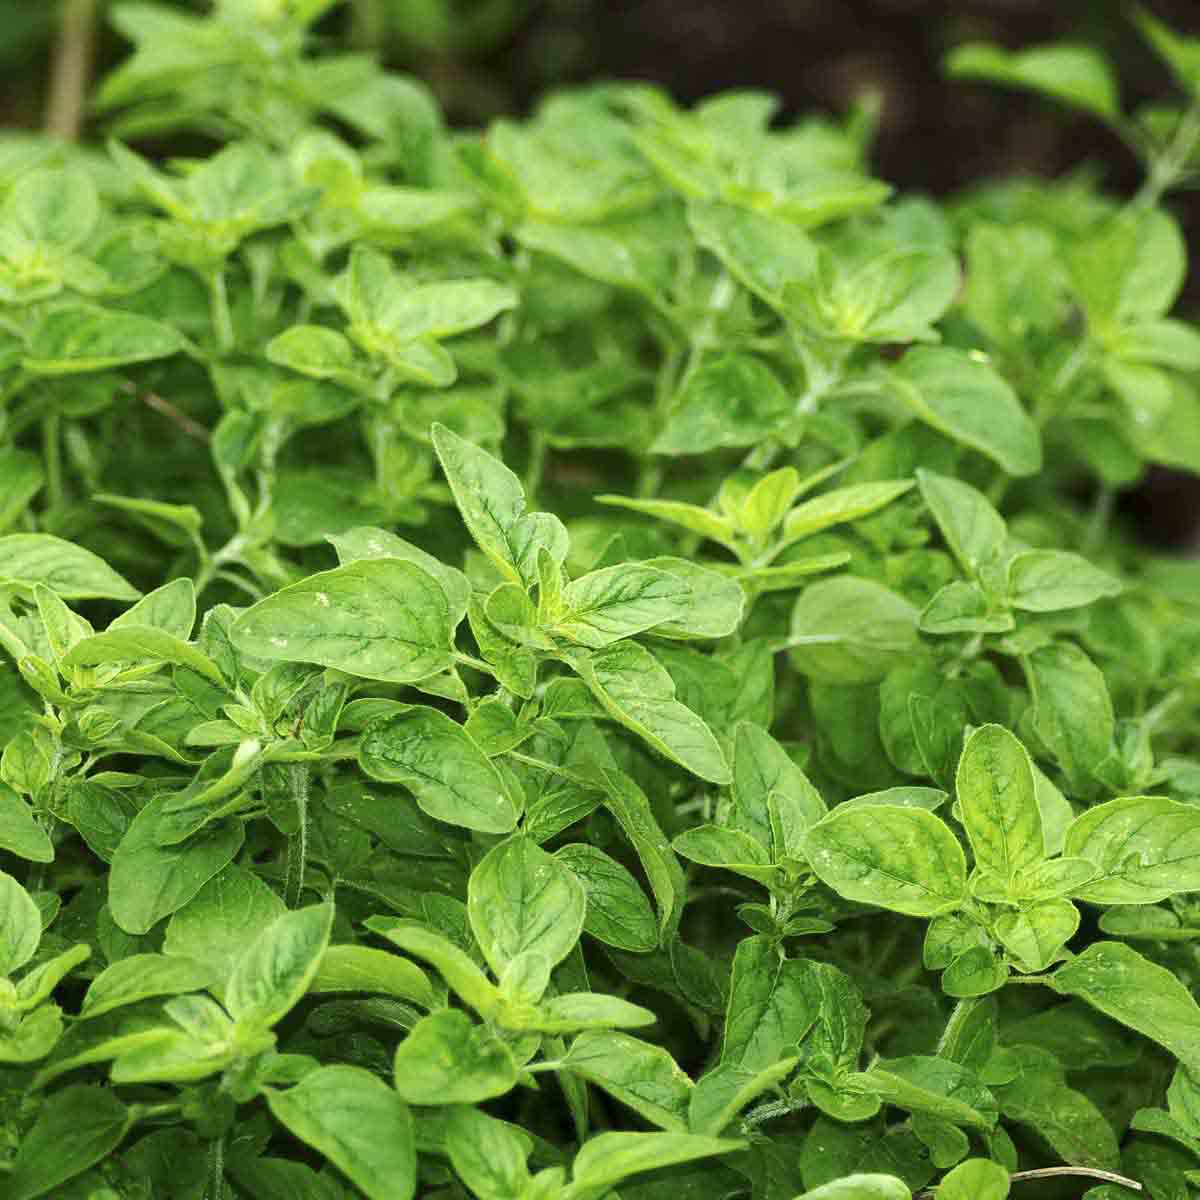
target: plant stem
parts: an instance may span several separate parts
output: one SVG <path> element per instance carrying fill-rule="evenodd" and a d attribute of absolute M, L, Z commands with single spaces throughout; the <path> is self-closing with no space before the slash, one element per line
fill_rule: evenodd
<path fill-rule="evenodd" d="M 538 493 L 543 477 L 547 455 L 548 445 L 545 435 L 538 430 L 534 430 L 531 435 L 530 444 L 530 456 L 525 475 L 524 484 L 528 505 L 531 509 L 536 507 Z"/>
<path fill-rule="evenodd" d="M 208 1156 L 208 1179 L 205 1189 L 204 1200 L 225 1200 L 224 1171 L 224 1135 L 210 1142 Z"/>
<path fill-rule="evenodd" d="M 48 505 L 51 510 L 58 510 L 65 502 L 61 437 L 61 416 L 57 408 L 52 406 L 48 408 L 42 419 L 43 449 Z"/>
<path fill-rule="evenodd" d="M 1117 493 L 1114 488 L 1106 485 L 1101 487 L 1092 506 L 1084 536 L 1083 553 L 1088 556 L 1093 555 L 1101 548 L 1108 533 L 1115 506 Z"/>
<path fill-rule="evenodd" d="M 224 356 L 230 355 L 236 345 L 236 336 L 229 304 L 225 273 L 225 268 L 221 266 L 213 271 L 209 278 L 211 316 L 220 352 Z"/>
<path fill-rule="evenodd" d="M 381 0 L 355 0 L 351 20 L 350 42 L 356 49 L 379 51 L 385 41 L 388 25 L 387 5 Z"/>
<path fill-rule="evenodd" d="M 94 54 L 99 0 L 61 0 L 59 35 L 55 48 L 45 120 L 46 133 L 68 140 L 77 140 L 81 131 Z"/>
<path fill-rule="evenodd" d="M 310 781 L 309 766 L 303 763 L 294 763 L 287 767 L 289 789 L 296 808 L 299 825 L 297 832 L 289 838 L 286 868 L 285 900 L 289 908 L 299 908 L 302 895 L 306 868 L 308 831 L 308 806 Z"/>
<path fill-rule="evenodd" d="M 1200 139 L 1200 101 L 1195 101 L 1185 111 L 1165 152 L 1151 164 L 1147 178 L 1128 206 L 1132 210 L 1155 208 L 1165 193 L 1175 187 L 1188 172 L 1188 163 Z"/>

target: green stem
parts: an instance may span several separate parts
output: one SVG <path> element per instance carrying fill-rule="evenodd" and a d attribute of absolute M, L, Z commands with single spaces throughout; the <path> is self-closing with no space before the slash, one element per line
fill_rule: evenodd
<path fill-rule="evenodd" d="M 245 545 L 245 538 L 240 534 L 236 534 L 212 556 L 203 558 L 199 566 L 194 583 L 195 592 L 198 598 L 217 576 L 223 566 L 229 562 L 238 561 L 241 552 Z"/>
<path fill-rule="evenodd" d="M 1187 705 L 1192 695 L 1187 688 L 1178 687 L 1169 692 L 1152 708 L 1142 716 L 1142 724 L 1148 736 L 1154 736 L 1163 724 L 1176 715 L 1177 711 Z"/>
<path fill-rule="evenodd" d="M 203 1200 L 225 1200 L 224 1171 L 224 1135 L 210 1142 L 208 1156 L 208 1177 Z"/>
<path fill-rule="evenodd" d="M 285 901 L 290 909 L 299 907 L 302 896 L 306 867 L 308 835 L 308 809 L 310 778 L 308 764 L 294 763 L 287 767 L 289 786 L 298 819 L 298 831 L 289 838 L 286 868 Z"/>
<path fill-rule="evenodd" d="M 483 660 L 468 654 L 454 650 L 453 655 L 456 662 L 486 675 L 494 679 L 498 678 L 495 667 Z"/>
<path fill-rule="evenodd" d="M 211 316 L 219 350 L 223 357 L 231 354 L 236 345 L 236 337 L 229 302 L 224 265 L 213 271 L 209 278 Z"/>
<path fill-rule="evenodd" d="M 1103 545 L 1108 533 L 1115 506 L 1117 494 L 1115 489 L 1109 486 L 1102 486 L 1092 506 L 1083 540 L 1083 553 L 1088 556 L 1096 553 Z"/>
<path fill-rule="evenodd" d="M 807 1106 L 807 1101 L 798 1099 L 785 1099 L 783 1100 L 766 1102 L 751 1110 L 743 1119 L 741 1123 L 741 1129 L 743 1133 L 748 1133 L 764 1122 L 799 1111 Z"/>
<path fill-rule="evenodd" d="M 528 506 L 532 509 L 537 507 L 537 496 L 540 489 L 544 473 L 548 447 L 547 439 L 540 431 L 534 430 L 531 435 L 529 462 L 525 474 L 524 485 Z"/>
<path fill-rule="evenodd" d="M 1148 175 L 1142 186 L 1129 204 L 1130 210 L 1145 210 L 1155 207 L 1166 193 L 1175 187 L 1189 172 L 1189 161 L 1200 143 L 1200 100 L 1193 102 L 1184 113 L 1168 147 L 1162 155 L 1151 163 Z"/>
<path fill-rule="evenodd" d="M 69 140 L 77 140 L 81 131 L 94 54 L 98 16 L 98 0 L 62 0 L 58 39 L 55 50 L 45 121 L 46 132 L 53 136 Z"/>
<path fill-rule="evenodd" d="M 388 19 L 387 6 L 384 0 L 355 0 L 352 12 L 350 38 L 351 45 L 360 50 L 377 51 L 381 49 L 386 38 L 388 27 Z"/>
<path fill-rule="evenodd" d="M 56 407 L 49 407 L 43 416 L 42 425 L 43 456 L 46 475 L 46 487 L 48 506 L 51 510 L 58 510 L 65 502 L 61 432 L 61 415 Z"/>

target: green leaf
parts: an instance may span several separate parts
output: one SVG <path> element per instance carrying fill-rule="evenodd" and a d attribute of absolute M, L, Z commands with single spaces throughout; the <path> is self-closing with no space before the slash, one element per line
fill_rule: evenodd
<path fill-rule="evenodd" d="M 222 678 L 217 666 L 204 654 L 193 645 L 158 628 L 129 624 L 85 638 L 72 647 L 62 661 L 67 668 L 115 663 L 135 663 L 149 661 L 173 664 L 186 667 L 220 686 Z"/>
<path fill-rule="evenodd" d="M 1100 941 L 1091 944 L 1084 951 L 1061 966 L 1051 978 L 1051 986 L 1062 995 L 1079 997 L 1109 1017 L 1155 1041 L 1177 1057 L 1194 1074 L 1200 1067 L 1200 1009 L 1188 988 L 1169 970 L 1150 961 L 1132 949 L 1120 943 Z"/>
<path fill-rule="evenodd" d="M 238 959 L 225 990 L 225 1006 L 238 1023 L 254 1029 L 271 1029 L 303 997 L 317 972 L 328 945 L 334 910 L 331 904 L 319 904 L 283 914 L 259 934 Z"/>
<path fill-rule="evenodd" d="M 717 448 L 752 445 L 770 436 L 779 429 L 791 409 L 792 401 L 773 370 L 759 358 L 749 354 L 725 353 L 705 361 L 687 377 L 664 427 L 650 447 L 657 454 L 700 454 Z"/>
<path fill-rule="evenodd" d="M 75 1085 L 55 1093 L 47 1102 L 33 1126 L 21 1143 L 8 1178 L 8 1195 L 14 1200 L 30 1200 L 56 1192 L 62 1185 L 108 1157 L 119 1146 L 134 1122 L 134 1114 L 110 1088 L 90 1085 Z"/>
<path fill-rule="evenodd" d="M 966 864 L 961 847 L 945 823 L 925 810 L 866 804 L 846 811 L 836 810 L 808 831 L 805 840 L 807 860 L 821 880 L 846 899 L 872 904 L 914 916 L 932 916 L 957 909 L 966 894 Z"/>
<path fill-rule="evenodd" d="M 355 945 L 335 945 L 328 947 L 310 984 L 310 991 L 318 993 L 364 992 L 391 996 L 415 1002 L 428 1009 L 438 1007 L 444 994 L 434 989 L 424 972 L 406 959 L 371 947 Z"/>
<path fill-rule="evenodd" d="M 893 480 L 858 484 L 836 489 L 802 503 L 791 510 L 784 521 L 780 545 L 787 545 L 836 525 L 857 520 L 879 510 L 910 490 L 914 483 L 910 480 Z"/>
<path fill-rule="evenodd" d="M 931 342 L 940 339 L 933 325 L 947 310 L 959 289 L 960 277 L 957 260 L 942 244 L 898 244 L 884 227 L 875 235 L 849 232 L 822 255 L 822 270 L 817 277 L 785 287 L 785 301 L 790 315 L 816 336 L 852 342 Z"/>
<path fill-rule="evenodd" d="M 916 1055 L 903 1058 L 878 1060 L 859 1079 L 888 1103 L 915 1113 L 924 1113 L 953 1123 L 986 1130 L 994 1126 L 997 1114 L 996 1103 L 990 1091 L 980 1083 L 975 1073 L 961 1065 L 941 1057 Z"/>
<path fill-rule="evenodd" d="M 710 867 L 728 870 L 755 880 L 769 887 L 775 879 L 776 873 L 766 850 L 749 834 L 710 823 L 694 827 L 677 836 L 672 844 L 677 854 L 693 862 Z"/>
<path fill-rule="evenodd" d="M 356 527 L 337 534 L 329 534 L 325 537 L 334 547 L 342 566 L 365 559 L 394 558 L 411 562 L 438 581 L 446 595 L 452 628 L 456 628 L 466 614 L 471 595 L 471 584 L 463 573 L 409 542 L 385 530 L 372 527 Z"/>
<path fill-rule="evenodd" d="M 459 1177 L 479 1200 L 521 1200 L 530 1179 L 526 1163 L 530 1149 L 528 1141 L 511 1126 L 474 1108 L 464 1106 L 451 1109 L 447 1117 L 445 1145 L 452 1165 Z"/>
<path fill-rule="evenodd" d="M 729 767 L 710 727 L 693 711 L 675 699 L 675 685 L 670 676 L 649 651 L 634 642 L 626 640 L 592 655 L 574 654 L 568 660 L 610 716 L 640 736 L 661 753 L 703 779 L 717 783 L 727 783 L 730 779 Z"/>
<path fill-rule="evenodd" d="M 845 685 L 872 683 L 883 678 L 893 664 L 916 648 L 918 611 L 904 597 L 872 580 L 848 576 L 819 581 L 807 587 L 797 600 L 791 618 L 790 655 L 797 669 L 815 680 L 825 683 Z"/>
<path fill-rule="evenodd" d="M 1009 1048 L 1010 1057 L 1006 1075 L 1016 1074 L 1012 1081 L 994 1088 L 1004 1116 L 1025 1125 L 1051 1146 L 1057 1158 L 1071 1164 L 1110 1170 L 1116 1169 L 1121 1158 L 1116 1137 L 1108 1120 L 1087 1095 L 1067 1085 L 1062 1068 L 1054 1056 L 1040 1047 L 1019 1045 Z"/>
<path fill-rule="evenodd" d="M 5 215 L 29 240 L 68 250 L 82 244 L 93 231 L 100 217 L 100 199 L 93 177 L 82 168 L 60 170 L 41 169 L 32 171 L 19 180 L 9 193 L 4 210 Z"/>
<path fill-rule="evenodd" d="M 210 967 L 217 982 L 212 989 L 218 997 L 224 996 L 224 986 L 247 947 L 286 910 L 282 901 L 256 874 L 235 863 L 231 863 L 205 883 L 193 897 L 173 914 L 166 927 L 163 944 L 165 953 L 198 961 Z"/>
<path fill-rule="evenodd" d="M 111 964 L 94 979 L 84 997 L 79 1018 L 94 1018 L 120 1007 L 138 1002 L 149 997 L 168 996 L 205 989 L 213 982 L 213 972 L 207 964 L 186 958 L 148 953 L 132 955 Z"/>
<path fill-rule="evenodd" d="M 623 1033 L 604 1031 L 590 1031 L 579 1034 L 562 1060 L 564 1068 L 602 1089 L 637 1112 L 649 1122 L 671 1132 L 686 1133 L 687 1117 L 693 1083 L 666 1050 Z"/>
<path fill-rule="evenodd" d="M 458 946 L 414 921 L 383 917 L 373 917 L 366 920 L 367 927 L 403 950 L 432 964 L 456 994 L 483 1016 L 489 1017 L 496 1011 L 501 999 L 500 993 L 466 952 Z"/>
<path fill-rule="evenodd" d="M 48 534 L 11 534 L 0 538 L 0 583 L 11 583 L 30 589 L 40 583 L 63 599 L 109 599 L 123 601 L 137 600 L 141 594 L 96 555 L 78 546 Z"/>
<path fill-rule="evenodd" d="M 1068 828 L 1063 855 L 1087 860 L 1096 867 L 1096 877 L 1074 891 L 1076 897 L 1096 904 L 1151 904 L 1179 893 L 1200 891 L 1200 811 L 1195 806 L 1160 797 L 1124 797 L 1095 806 L 1081 814 Z"/>
<path fill-rule="evenodd" d="M 567 584 L 561 595 L 561 610 L 548 631 L 591 649 L 601 649 L 623 638 L 631 637 L 665 623 L 683 619 L 692 608 L 692 589 L 685 580 L 649 565 L 630 563 L 597 570 Z"/>
<path fill-rule="evenodd" d="M 977 576 L 981 569 L 1003 555 L 1007 536 L 1006 526 L 1001 516 L 980 492 L 962 481 L 924 469 L 918 469 L 917 475 L 922 497 L 938 525 L 948 547 L 968 574 Z"/>
<path fill-rule="evenodd" d="M 0 448 L 0 531 L 12 525 L 21 515 L 43 486 L 45 475 L 39 459 L 29 452 L 10 447 Z"/>
<path fill-rule="evenodd" d="M 949 437 L 986 455 L 1011 475 L 1024 476 L 1035 474 L 1042 467 L 1042 449 L 1039 431 L 1008 382 L 988 363 L 961 350 L 939 347 L 915 347 L 887 374 L 898 398 L 922 421 Z"/>
<path fill-rule="evenodd" d="M 313 1070 L 288 1091 L 266 1090 L 267 1103 L 273 1115 L 294 1135 L 317 1150 L 372 1200 L 410 1200 L 416 1194 L 417 1172 L 416 1142 L 411 1114 L 399 1096 L 369 1071 L 354 1066 L 332 1065 Z"/>
<path fill-rule="evenodd" d="M 689 1108 L 689 1126 L 693 1133 L 716 1136 L 726 1129 L 743 1109 L 756 1098 L 777 1087 L 794 1071 L 799 1061 L 798 1055 L 778 1060 L 762 1070 L 755 1072 L 731 1063 L 716 1066 L 696 1082 Z"/>
<path fill-rule="evenodd" d="M 508 1047 L 484 1026 L 474 1025 L 463 1011 L 444 1009 L 421 1019 L 397 1048 L 394 1061 L 394 1084 L 401 1098 L 411 1104 L 431 1106 L 478 1103 L 507 1093 L 517 1083 L 517 1069 Z"/>
<path fill-rule="evenodd" d="M 268 361 L 295 371 L 310 378 L 328 380 L 354 390 L 366 390 L 370 385 L 370 380 L 349 339 L 335 330 L 320 326 L 308 325 L 294 325 L 266 344 L 265 353 Z"/>
<path fill-rule="evenodd" d="M 0 871 L 0 977 L 8 976 L 31 959 L 37 950 L 42 934 L 42 920 L 37 906 L 19 882 L 7 873 Z"/>
<path fill-rule="evenodd" d="M 1037 92 L 1089 112 L 1107 121 L 1120 119 L 1119 98 L 1115 76 L 1107 59 L 1090 47 L 1068 43 L 1054 43 L 1013 52 L 987 43 L 972 43 L 955 48 L 947 57 L 946 68 L 951 77 L 976 79 Z"/>
<path fill-rule="evenodd" d="M 828 1183 L 806 1192 L 795 1200 L 911 1200 L 912 1193 L 903 1181 L 895 1176 L 875 1173 L 856 1173 Z"/>
<path fill-rule="evenodd" d="M 32 862 L 49 863 L 54 860 L 54 848 L 46 832 L 36 819 L 25 800 L 4 783 L 0 783 L 0 849 Z"/>
<path fill-rule="evenodd" d="M 1102 224 L 1094 234 L 1071 244 L 1068 262 L 1074 287 L 1087 313 L 1089 323 L 1108 343 L 1119 339 L 1118 326 L 1164 316 L 1180 294 L 1187 271 L 1187 249 L 1181 229 L 1173 217 L 1161 208 L 1134 208 Z"/>
<path fill-rule="evenodd" d="M 658 946 L 658 931 L 653 912 L 643 890 L 625 867 L 598 848 L 584 843 L 571 843 L 555 851 L 555 858 L 566 865 L 583 885 L 587 898 L 583 931 L 608 945 L 634 953 L 648 953 Z"/>
<path fill-rule="evenodd" d="M 664 941 L 678 926 L 686 896 L 686 879 L 678 861 L 661 829 L 646 795 L 628 775 L 610 768 L 601 767 L 597 775 L 604 790 L 606 806 L 637 853 L 659 909 L 660 941 Z"/>
<path fill-rule="evenodd" d="M 472 872 L 468 885 L 467 904 L 472 930 L 490 968 L 499 977 L 514 959 L 525 953 L 538 953 L 550 967 L 557 965 L 573 949 L 583 929 L 588 894 L 571 870 L 525 835 L 516 835 L 492 849 Z"/>
<path fill-rule="evenodd" d="M 818 257 L 815 245 L 794 223 L 754 210 L 715 201 L 692 200 L 688 206 L 688 220 L 697 242 L 718 257 L 737 281 L 776 309 L 782 309 L 786 284 L 805 280 L 817 271 Z"/>
<path fill-rule="evenodd" d="M 659 1133 L 617 1133 L 600 1134 L 588 1140 L 575 1157 L 572 1176 L 574 1187 L 607 1190 L 628 1176 L 685 1162 L 737 1152 L 745 1145 L 740 1141 L 700 1136 L 677 1132 Z"/>
<path fill-rule="evenodd" d="M 1121 582 L 1107 573 L 1096 568 L 1079 555 L 1064 551 L 1036 550 L 1019 554 L 1010 561 L 1008 579 L 1010 601 L 1014 607 L 1033 612 L 1052 612 L 1089 605 L 1103 598 L 1118 595 L 1123 589 Z"/>
<path fill-rule="evenodd" d="M 1171 68 L 1179 83 L 1195 95 L 1200 95 L 1200 53 L 1197 49 L 1197 39 L 1181 36 L 1154 17 L 1152 13 L 1139 5 L 1133 9 L 1132 16 L 1139 29 L 1154 50 Z"/>
<path fill-rule="evenodd" d="M 518 478 L 501 462 L 440 424 L 435 424 L 432 431 L 433 443 L 463 520 L 472 537 L 505 578 L 531 587 L 538 581 L 537 556 L 539 548 L 545 548 L 556 563 L 562 564 L 567 548 L 567 533 L 560 521 L 549 513 L 525 513 L 524 490 Z"/>
<path fill-rule="evenodd" d="M 510 833 L 515 826 L 520 812 L 500 773 L 463 728 L 439 710 L 415 705 L 403 712 L 372 722 L 364 732 L 359 745 L 359 763 L 366 774 L 387 783 L 400 783 L 410 789 L 424 812 L 447 823 L 486 833 Z"/>
<path fill-rule="evenodd" d="M 998 725 L 985 725 L 972 733 L 964 748 L 956 774 L 956 790 L 964 824 L 978 867 L 995 873 L 1011 883 L 1045 857 L 1040 810 L 1038 806 L 1032 764 L 1023 746 L 1009 731 Z"/>
<path fill-rule="evenodd" d="M 114 919 L 119 927 L 131 934 L 146 934 L 159 920 L 179 910 L 198 893 L 204 884 L 233 860 L 245 839 L 241 822 L 229 820 L 209 824 L 200 834 L 183 843 L 163 847 L 158 842 L 158 832 L 167 797 L 160 796 L 150 801 L 137 815 L 125 833 L 113 856 L 108 884 L 109 905 Z"/>
<path fill-rule="evenodd" d="M 817 1019 L 821 996 L 813 987 L 807 964 L 785 959 L 772 939 L 764 936 L 752 936 L 741 940 L 735 953 L 720 1065 L 731 1064 L 750 1072 L 761 1072 L 780 1059 L 798 1052 L 798 1047 Z"/>
<path fill-rule="evenodd" d="M 1042 971 L 1064 954 L 1064 947 L 1079 928 L 1080 916 L 1074 904 L 1064 899 L 1049 899 L 1024 906 L 1019 912 L 1003 912 L 997 917 L 995 925 L 996 936 L 1020 969 L 1027 972 Z"/>
<path fill-rule="evenodd" d="M 190 638 L 196 620 L 196 601 L 195 588 L 191 579 L 184 577 L 170 582 L 150 592 L 110 623 L 107 633 L 133 626 L 141 628 L 149 627 L 185 642 Z"/>
<path fill-rule="evenodd" d="M 1059 327 L 1067 313 L 1067 274 L 1054 238 L 1046 231 L 1031 225 L 1005 225 L 980 222 L 971 227 L 967 236 L 967 284 L 962 305 L 973 323 L 999 345 L 1018 347 L 1032 333 L 1048 333 Z"/>
<path fill-rule="evenodd" d="M 1008 1171 L 998 1163 L 988 1159 L 973 1158 L 960 1163 L 943 1177 L 935 1192 L 935 1200 L 1007 1200 L 1010 1188 Z"/>
<path fill-rule="evenodd" d="M 720 544 L 733 548 L 734 527 L 731 522 L 707 508 L 680 501 L 634 498 L 611 494 L 603 494 L 595 497 L 599 503 L 627 508 L 682 527 Z"/>
<path fill-rule="evenodd" d="M 52 308 L 35 328 L 22 364 L 24 369 L 34 375 L 55 376 L 94 372 L 173 356 L 186 347 L 185 339 L 174 327 L 137 314 L 80 304 Z"/>
<path fill-rule="evenodd" d="M 780 744 L 765 730 L 750 722 L 742 722 L 735 730 L 731 805 L 724 819 L 728 825 L 751 836 L 776 859 L 801 857 L 804 831 L 825 816 L 826 807 L 817 790 Z"/>
<path fill-rule="evenodd" d="M 452 628 L 446 595 L 437 580 L 413 563 L 386 558 L 362 560 L 314 575 L 261 600 L 239 616 L 231 632 L 233 643 L 242 653 L 271 661 L 308 662 L 342 670 L 356 677 L 396 683 L 415 683 L 445 670 L 452 663 Z"/>
<path fill-rule="evenodd" d="M 1113 751 L 1116 726 L 1112 703 L 1104 675 L 1081 649 L 1067 642 L 1056 642 L 1033 651 L 1024 661 L 1034 701 L 1033 721 L 1038 734 L 1055 756 L 1068 776 L 1080 790 L 1085 790 L 1097 769 Z"/>

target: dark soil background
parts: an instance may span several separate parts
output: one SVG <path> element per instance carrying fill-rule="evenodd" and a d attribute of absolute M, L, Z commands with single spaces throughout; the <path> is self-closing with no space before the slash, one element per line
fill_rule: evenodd
<path fill-rule="evenodd" d="M 1130 25 L 1127 0 L 354 0 L 331 13 L 319 29 L 333 44 L 350 41 L 378 52 L 389 65 L 426 78 L 456 123 L 478 124 L 499 113 L 525 113 L 548 88 L 596 78 L 650 79 L 686 103 L 731 87 L 759 87 L 779 94 L 785 119 L 812 110 L 841 111 L 867 88 L 881 93 L 882 113 L 876 159 L 879 175 L 902 188 L 942 195 L 991 175 L 1027 172 L 1052 175 L 1089 160 L 1104 164 L 1106 183 L 1117 192 L 1137 187 L 1138 167 L 1118 141 L 1096 122 L 1025 94 L 943 79 L 940 63 L 946 50 L 967 40 L 992 40 L 1015 48 L 1063 37 L 1107 50 L 1119 68 L 1126 109 L 1172 96 L 1170 78 Z M 54 7 L 25 0 L 0 0 L 0 111 L 11 125 L 39 123 Z M 1190 478 L 1156 470 L 1122 499 L 1122 509 L 1146 537 L 1168 548 L 1200 545 L 1200 485 Z M 1200 37 L 1200 0 L 1148 0 L 1146 7 L 1181 32 Z M 1170 199 L 1193 245 L 1200 244 L 1200 192 Z M 1183 313 L 1200 317 L 1200 271 L 1191 272 Z M 108 35 L 99 46 L 101 65 L 117 61 L 123 47 Z M 204 10 L 203 0 L 178 5 Z"/>

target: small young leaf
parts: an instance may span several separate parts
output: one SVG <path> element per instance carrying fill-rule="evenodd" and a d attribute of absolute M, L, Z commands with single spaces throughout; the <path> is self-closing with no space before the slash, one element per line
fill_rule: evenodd
<path fill-rule="evenodd" d="M 34 1200 L 38 1197 L 55 1194 L 57 1189 L 112 1153 L 125 1137 L 134 1121 L 134 1114 L 110 1088 L 91 1085 L 76 1085 L 64 1089 L 51 1097 L 20 1146 L 8 1178 L 8 1194 L 14 1200 Z"/>
<path fill-rule="evenodd" d="M 979 868 L 992 871 L 1011 882 L 1043 859 L 1044 851 L 1040 811 L 1037 804 L 1033 771 L 1029 756 L 1018 740 L 1000 725 L 986 725 L 972 733 L 963 750 L 956 777 L 956 788 L 963 821 Z"/>
<path fill-rule="evenodd" d="M 397 1048 L 394 1063 L 394 1084 L 401 1098 L 412 1104 L 430 1106 L 475 1103 L 505 1094 L 517 1083 L 517 1069 L 508 1047 L 485 1027 L 473 1025 L 467 1015 L 456 1009 L 444 1009 L 421 1019 Z"/>

